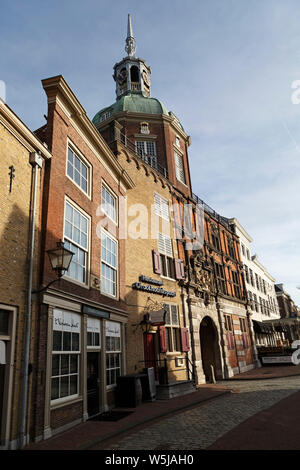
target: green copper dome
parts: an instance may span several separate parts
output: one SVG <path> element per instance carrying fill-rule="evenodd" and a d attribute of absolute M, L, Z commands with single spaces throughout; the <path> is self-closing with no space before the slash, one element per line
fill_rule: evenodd
<path fill-rule="evenodd" d="M 119 99 L 112 105 L 99 111 L 94 117 L 92 121 L 95 124 L 99 123 L 104 118 L 100 119 L 107 113 L 110 115 L 120 112 L 127 111 L 139 113 L 152 114 L 163 114 L 167 115 L 169 114 L 162 102 L 157 99 L 143 96 L 142 94 L 128 94 L 123 96 Z"/>

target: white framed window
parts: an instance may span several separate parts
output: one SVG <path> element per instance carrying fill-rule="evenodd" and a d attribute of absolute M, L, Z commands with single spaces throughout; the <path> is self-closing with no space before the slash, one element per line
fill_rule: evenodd
<path fill-rule="evenodd" d="M 121 375 L 121 327 L 120 323 L 106 321 L 106 359 L 106 385 L 110 388 L 116 385 L 117 381 L 117 377 Z"/>
<path fill-rule="evenodd" d="M 117 289 L 118 267 L 118 245 L 116 240 L 111 236 L 102 228 L 101 239 L 101 292 L 115 297 L 117 296 Z"/>
<path fill-rule="evenodd" d="M 176 145 L 179 149 L 180 147 L 180 138 L 177 136 L 176 135 L 175 142 Z"/>
<path fill-rule="evenodd" d="M 89 238 L 89 219 L 84 215 L 67 200 L 66 199 L 65 206 L 64 240 L 67 249 L 71 250 L 74 254 L 68 270 L 66 276 L 85 284 L 87 283 L 88 248 Z"/>
<path fill-rule="evenodd" d="M 175 165 L 176 177 L 180 182 L 184 184 L 186 183 L 185 176 L 184 168 L 183 159 L 182 155 L 175 151 L 174 153 Z"/>
<path fill-rule="evenodd" d="M 52 358 L 51 391 L 51 403 L 72 398 L 79 396 L 79 370 L 80 348 L 81 320 L 80 315 L 70 312 L 54 309 L 53 316 L 53 335 Z"/>
<path fill-rule="evenodd" d="M 149 141 L 136 141 L 136 146 L 138 155 L 142 156 L 140 157 L 149 156 L 156 156 L 156 145 L 155 141 L 151 141 L 153 140 Z"/>
<path fill-rule="evenodd" d="M 162 270 L 161 275 L 171 279 L 175 279 L 175 269 L 173 255 L 173 250 L 172 241 L 170 237 L 164 234 L 158 233 L 158 250 L 160 254 L 161 268 Z"/>
<path fill-rule="evenodd" d="M 181 351 L 180 327 L 179 318 L 178 306 L 174 304 L 163 304 L 166 312 L 165 322 L 166 322 L 165 329 L 166 327 L 167 347 L 169 352 L 177 352 Z"/>
<path fill-rule="evenodd" d="M 168 221 L 170 220 L 169 210 L 169 206 L 168 201 L 157 194 L 155 192 L 154 196 L 155 212 L 156 216 L 157 215 Z"/>
<path fill-rule="evenodd" d="M 117 223 L 117 198 L 113 193 L 111 190 L 109 190 L 107 186 L 102 183 L 101 196 L 102 197 L 101 204 L 102 211 L 116 223 Z"/>
<path fill-rule="evenodd" d="M 87 347 L 90 348 L 98 348 L 98 350 L 101 346 L 101 327 L 100 320 L 96 318 L 94 318 L 88 317 L 87 322 Z"/>
<path fill-rule="evenodd" d="M 79 156 L 79 152 L 75 151 L 72 146 L 68 145 L 67 160 L 67 175 L 83 192 L 89 196 L 90 192 L 90 166 L 87 162 L 83 157 Z"/>

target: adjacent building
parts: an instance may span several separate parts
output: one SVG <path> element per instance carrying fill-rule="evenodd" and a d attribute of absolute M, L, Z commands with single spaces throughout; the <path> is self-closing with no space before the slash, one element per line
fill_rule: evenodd
<path fill-rule="evenodd" d="M 31 394 L 34 370 L 31 366 L 24 371 L 24 364 L 26 364 L 25 349 L 29 359 L 29 364 L 34 364 L 33 349 L 29 347 L 28 338 L 32 338 L 36 333 L 37 311 L 36 304 L 33 300 L 31 309 L 31 290 L 37 288 L 38 278 L 36 274 L 38 270 L 40 195 L 42 191 L 42 169 L 46 162 L 51 161 L 51 153 L 8 106 L 0 98 L 0 234 L 1 238 L 0 257 L 0 449 L 17 448 L 26 401 L 29 410 L 35 405 L 31 399 Z M 28 396 L 24 394 L 24 372 L 27 373 L 25 389 L 29 391 Z"/>

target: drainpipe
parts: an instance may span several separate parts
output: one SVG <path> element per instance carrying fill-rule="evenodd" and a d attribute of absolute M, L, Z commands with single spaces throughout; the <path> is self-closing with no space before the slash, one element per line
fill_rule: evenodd
<path fill-rule="evenodd" d="M 31 198 L 30 217 L 30 224 L 29 243 L 28 260 L 29 268 L 27 286 L 27 304 L 25 320 L 26 324 L 25 329 L 24 363 L 23 374 L 23 379 L 21 397 L 21 412 L 19 438 L 19 449 L 23 449 L 25 433 L 27 408 L 28 390 L 29 366 L 30 341 L 31 325 L 32 292 L 33 274 L 34 251 L 35 245 L 35 222 L 36 202 L 36 198 L 38 175 L 38 167 L 42 169 L 43 158 L 35 152 L 30 153 L 29 162 L 32 167 L 32 177 L 33 185 L 31 188 L 32 200 Z"/>

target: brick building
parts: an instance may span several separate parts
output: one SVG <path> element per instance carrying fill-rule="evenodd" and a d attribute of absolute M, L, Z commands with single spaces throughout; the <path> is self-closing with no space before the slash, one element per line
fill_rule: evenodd
<path fill-rule="evenodd" d="M 233 232 L 227 219 L 220 217 L 192 193 L 188 156 L 190 138 L 174 113 L 166 109 L 162 102 L 150 96 L 150 78 L 151 70 L 144 60 L 135 56 L 136 48 L 129 17 L 128 30 L 125 49 L 128 55 L 114 66 L 114 79 L 116 83 L 116 102 L 100 110 L 93 119 L 94 124 L 128 171 L 129 166 L 137 168 L 141 175 L 136 182 L 136 187 L 129 196 L 134 198 L 140 192 L 141 201 L 150 198 L 149 204 L 158 185 L 167 186 L 164 196 L 172 206 L 176 237 L 173 232 L 172 252 L 169 256 L 178 267 L 178 287 L 174 286 L 180 294 L 182 319 L 190 334 L 188 335 L 192 348 L 186 355 L 193 362 L 196 382 L 201 383 L 211 379 L 211 364 L 217 377 L 226 377 L 253 367 L 253 359 L 251 349 L 252 334 L 247 313 L 245 291 L 242 274 L 243 268 L 240 256 L 238 238 Z M 186 250 L 184 245 L 193 241 L 192 230 L 205 241 L 198 246 L 198 250 Z M 135 278 L 140 274 L 139 256 L 132 265 L 132 256 L 129 255 L 125 265 L 130 266 Z M 204 208 L 201 228 L 197 220 L 197 204 Z M 151 181 L 151 185 L 144 183 L 144 172 Z M 163 265 L 157 267 L 156 274 L 163 274 L 158 270 L 167 268 Z M 187 224 L 183 224 L 184 218 L 183 213 L 188 213 Z M 148 244 L 148 263 L 151 246 Z M 202 282 L 202 275 L 206 278 L 207 284 Z M 183 342 L 182 353 L 186 345 Z M 128 341 L 128 348 L 132 347 Z"/>
<path fill-rule="evenodd" d="M 41 167 L 44 160 L 51 160 L 51 154 L 40 141 L 24 124 L 8 106 L 0 99 L 0 223 L 1 246 L 0 251 L 0 449 L 15 449 L 18 445 L 25 396 L 23 387 L 24 379 L 25 347 L 27 334 L 31 337 L 35 336 L 36 306 L 33 298 L 32 307 L 29 292 L 37 286 L 37 278 L 34 274 L 37 270 L 38 253 L 39 207 L 39 198 L 41 191 Z M 31 390 L 33 374 L 30 374 L 25 388 Z M 29 363 L 33 364 L 33 351 L 31 347 L 28 352 L 29 356 Z M 29 392 L 28 399 L 28 409 L 32 407 L 31 396 Z"/>
<path fill-rule="evenodd" d="M 120 235 L 123 221 L 119 213 L 122 202 L 133 183 L 86 115 L 85 111 L 61 75 L 41 81 L 48 99 L 47 123 L 35 132 L 46 143 L 52 152 L 51 164 L 46 164 L 44 175 L 41 220 L 41 240 L 40 285 L 43 289 L 39 295 L 39 317 L 38 330 L 35 340 L 35 381 L 32 395 L 36 405 L 28 425 L 28 433 L 36 440 L 47 438 L 109 408 L 114 401 L 114 392 L 117 376 L 126 372 L 124 331 L 127 318 L 124 259 L 125 253 L 125 241 Z M 74 254 L 67 273 L 57 281 L 46 253 L 61 240 Z"/>

